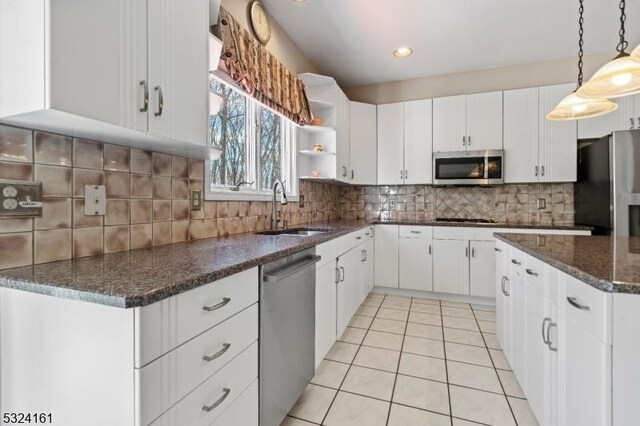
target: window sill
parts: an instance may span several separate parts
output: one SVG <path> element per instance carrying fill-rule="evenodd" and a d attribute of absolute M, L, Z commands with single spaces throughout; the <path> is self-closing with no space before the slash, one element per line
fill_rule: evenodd
<path fill-rule="evenodd" d="M 238 191 L 238 192 L 226 190 L 220 190 L 216 191 L 206 191 L 205 196 L 205 201 L 272 201 L 272 193 L 260 193 L 248 191 Z M 293 202 L 297 202 L 299 199 L 298 195 L 291 195 L 287 194 L 288 201 Z M 278 203 L 280 199 L 279 193 L 276 198 Z"/>

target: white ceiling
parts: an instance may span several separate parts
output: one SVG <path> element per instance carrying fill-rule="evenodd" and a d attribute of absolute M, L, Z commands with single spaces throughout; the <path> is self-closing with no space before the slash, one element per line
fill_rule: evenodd
<path fill-rule="evenodd" d="M 303 2 L 288 0 L 262 0 L 269 12 L 301 49 L 323 72 L 336 78 L 342 85 L 350 86 L 459 72 L 506 65 L 528 63 L 569 57 L 577 54 L 577 0 L 307 0 Z M 618 0 L 585 0 L 585 49 L 587 53 L 615 52 L 619 21 Z M 632 44 L 640 42 L 640 0 L 627 1 L 627 34 Z M 396 60 L 391 53 L 399 45 L 408 45 L 414 49 L 414 54 L 408 58 Z"/>

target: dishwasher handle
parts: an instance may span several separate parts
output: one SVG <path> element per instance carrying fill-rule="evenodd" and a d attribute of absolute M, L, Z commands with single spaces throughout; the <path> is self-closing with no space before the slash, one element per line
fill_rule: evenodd
<path fill-rule="evenodd" d="M 300 261 L 293 264 L 287 266 L 271 274 L 265 274 L 263 277 L 264 282 L 269 283 L 275 283 L 292 275 L 309 266 L 319 262 L 323 257 L 316 255 L 309 257 L 305 258 Z"/>

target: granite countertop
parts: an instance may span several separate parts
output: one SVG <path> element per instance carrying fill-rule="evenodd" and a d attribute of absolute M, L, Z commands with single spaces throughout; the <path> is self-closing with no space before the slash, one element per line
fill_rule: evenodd
<path fill-rule="evenodd" d="M 468 222 L 448 221 L 445 219 L 436 221 L 422 220 L 380 220 L 373 222 L 376 224 L 388 224 L 407 225 L 430 226 L 461 227 L 503 228 L 514 229 L 535 229 L 556 230 L 593 231 L 592 227 L 577 225 L 546 225 L 534 224 L 530 225 L 526 224 L 519 224 L 499 222 Z"/>
<path fill-rule="evenodd" d="M 207 239 L 155 247 L 16 268 L 0 270 L 0 287 L 12 288 L 31 292 L 125 308 L 144 306 L 228 276 L 314 246 L 373 224 L 388 224 L 434 226 L 453 226 L 499 228 L 530 228 L 570 230 L 591 228 L 560 226 L 531 226 L 491 223 L 467 223 L 440 221 L 368 221 L 356 220 L 306 224 L 300 227 L 309 228 L 319 227 L 329 229 L 326 234 L 305 237 L 257 235 L 252 233 L 235 235 L 224 238 Z"/>
<path fill-rule="evenodd" d="M 584 236 L 548 235 L 543 237 L 533 234 L 494 234 L 497 238 L 526 253 L 594 287 L 607 292 L 629 293 L 640 294 L 640 237 Z"/>
<path fill-rule="evenodd" d="M 0 270 L 0 287 L 12 288 L 37 293 L 124 308 L 145 306 L 183 292 L 308 248 L 368 226 L 363 220 L 350 222 L 318 223 L 304 225 L 305 229 L 318 227 L 329 229 L 326 234 L 305 237 L 256 235 L 252 233 L 240 234 L 224 238 L 206 239 L 149 248 L 9 269 Z"/>

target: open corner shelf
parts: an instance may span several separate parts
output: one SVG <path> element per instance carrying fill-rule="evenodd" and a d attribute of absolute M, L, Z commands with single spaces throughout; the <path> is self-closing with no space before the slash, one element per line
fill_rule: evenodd
<path fill-rule="evenodd" d="M 306 156 L 313 157 L 321 157 L 336 156 L 335 152 L 328 151 L 324 151 L 304 150 L 300 150 L 299 153 Z"/>

